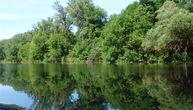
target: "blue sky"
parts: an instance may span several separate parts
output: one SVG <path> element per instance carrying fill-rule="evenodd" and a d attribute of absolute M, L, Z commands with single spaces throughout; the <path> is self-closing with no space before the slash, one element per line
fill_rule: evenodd
<path fill-rule="evenodd" d="M 14 34 L 25 32 L 32 29 L 33 24 L 34 24 L 41 20 L 42 19 L 46 19 L 47 17 L 51 17 L 54 15 L 55 11 L 52 7 L 53 4 L 55 0 L 0 0 L 0 40 L 5 39 L 11 38 Z M 122 10 L 126 8 L 128 4 L 132 3 L 137 0 L 93 0 L 94 4 L 101 7 L 107 11 L 109 15 L 114 14 L 114 13 L 119 14 L 121 11 Z M 65 7 L 68 0 L 57 0 L 59 1 L 64 5 Z"/>

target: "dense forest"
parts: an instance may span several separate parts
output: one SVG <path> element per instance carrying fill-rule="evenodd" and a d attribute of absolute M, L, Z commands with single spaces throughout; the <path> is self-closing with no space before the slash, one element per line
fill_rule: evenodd
<path fill-rule="evenodd" d="M 120 14 L 108 16 L 106 11 L 93 3 L 92 0 L 69 0 L 66 8 L 56 1 L 53 6 L 56 11 L 54 17 L 50 17 L 39 22 L 34 25 L 32 30 L 27 32 L 18 34 L 7 40 L 2 40 L 0 43 L 0 62 L 3 63 L 7 62 L 12 63 L 86 63 L 130 63 L 137 62 L 135 63 L 143 62 L 154 63 L 177 62 L 189 62 L 193 61 L 193 7 L 192 0 L 140 0 L 128 5 Z"/>

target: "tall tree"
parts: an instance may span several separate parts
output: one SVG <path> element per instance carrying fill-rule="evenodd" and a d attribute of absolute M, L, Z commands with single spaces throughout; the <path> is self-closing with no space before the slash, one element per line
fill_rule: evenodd
<path fill-rule="evenodd" d="M 0 44 L 0 61 L 4 60 L 5 58 L 4 45 L 3 41 L 1 41 Z"/>
<path fill-rule="evenodd" d="M 65 8 L 66 7 L 63 7 L 59 1 L 56 1 L 53 6 L 53 7 L 56 11 L 55 16 L 55 23 L 57 26 L 61 26 L 65 28 L 65 29 L 69 29 L 70 31 L 71 27 L 72 22 L 71 22 L 67 12 Z"/>
<path fill-rule="evenodd" d="M 42 20 L 42 21 L 37 23 L 35 27 L 34 25 L 34 32 L 30 48 L 30 60 L 33 61 L 43 61 L 43 60 L 46 56 L 47 58 L 48 46 L 47 42 L 50 37 L 50 34 L 53 33 L 54 29 L 53 23 L 53 19 L 51 18 L 46 19 L 48 20 Z"/>
<path fill-rule="evenodd" d="M 116 16 L 113 16 L 107 25 L 106 25 L 102 35 L 103 37 L 103 53 L 104 59 L 108 62 L 114 63 L 116 60 L 122 57 L 126 62 L 131 61 L 139 61 L 139 56 L 138 52 L 142 50 L 141 47 L 141 43 L 143 39 L 145 34 L 152 26 L 154 21 L 152 16 L 151 13 L 154 13 L 149 10 L 149 6 L 144 6 L 141 4 L 137 2 L 135 2 L 127 7 L 127 9 L 123 11 L 120 15 Z"/>
<path fill-rule="evenodd" d="M 166 54 L 164 55 L 169 54 L 171 58 L 172 53 L 173 54 L 177 54 L 181 56 L 181 54 L 186 55 L 180 60 L 186 60 L 187 56 L 187 54 L 191 49 L 192 51 L 193 29 L 193 14 L 186 10 L 181 8 L 177 7 L 175 3 L 171 1 L 166 1 L 162 7 L 158 10 L 158 14 L 157 17 L 158 21 L 154 27 L 150 30 L 148 31 L 147 36 L 143 42 L 143 44 L 142 44 L 145 50 L 152 51 L 154 51 L 161 54 L 165 53 Z"/>
<path fill-rule="evenodd" d="M 74 27 L 77 27 L 77 33 L 76 31 L 77 38 L 77 42 L 72 51 L 73 56 L 82 60 L 93 60 L 96 58 L 90 58 L 97 55 L 99 51 L 96 53 L 95 54 L 93 50 L 98 50 L 98 45 L 96 45 L 96 41 L 98 41 L 97 39 L 100 37 L 105 24 L 106 24 L 107 20 L 107 14 L 102 8 L 95 6 L 92 0 L 69 0 L 68 5 L 66 8 L 70 18 L 72 22 Z M 90 55 L 92 56 L 89 56 Z"/>
<path fill-rule="evenodd" d="M 94 37 L 98 37 L 101 35 L 94 35 L 98 33 L 94 33 L 98 31 L 104 26 L 104 24 L 106 21 L 107 15 L 105 11 L 102 8 L 95 6 L 91 0 L 69 0 L 68 5 L 66 8 L 70 18 L 71 18 L 73 24 L 78 27 L 78 32 L 79 36 L 83 37 L 84 38 Z"/>

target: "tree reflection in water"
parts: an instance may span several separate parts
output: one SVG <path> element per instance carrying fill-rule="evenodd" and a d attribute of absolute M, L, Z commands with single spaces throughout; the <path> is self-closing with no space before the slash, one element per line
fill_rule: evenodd
<path fill-rule="evenodd" d="M 173 64 L 171 65 L 165 65 L 159 66 L 154 65 L 152 66 L 146 66 L 146 74 L 143 80 L 144 80 L 144 84 L 149 91 L 149 94 L 157 99 L 161 106 L 159 108 L 162 110 L 192 110 L 193 108 L 193 104 L 192 106 L 193 100 L 193 81 L 192 64 Z M 147 74 L 150 73 L 152 74 Z"/>
<path fill-rule="evenodd" d="M 62 65 L 58 64 L 38 65 L 23 65 L 0 65 L 0 83 L 11 86 L 17 91 L 23 91 L 29 96 L 33 98 L 33 104 L 30 109 L 43 110 L 62 110 L 66 109 L 71 110 L 80 109 L 78 110 L 95 109 L 100 110 L 115 109 L 128 110 L 126 109 L 139 110 L 178 109 L 189 109 L 193 107 L 191 104 L 192 102 L 192 81 L 191 66 L 179 64 L 179 65 L 119 65 Z"/>

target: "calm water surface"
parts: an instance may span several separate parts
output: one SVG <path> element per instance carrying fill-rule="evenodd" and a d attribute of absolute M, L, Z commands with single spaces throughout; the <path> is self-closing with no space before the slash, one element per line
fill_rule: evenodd
<path fill-rule="evenodd" d="M 11 107 L 14 110 L 24 109 L 35 110 L 193 110 L 193 64 L 183 64 L 161 65 L 146 65 L 142 64 L 122 65 L 63 65 L 57 64 L 37 65 L 27 64 L 29 65 L 19 64 L 2 64 L 0 67 L 0 109 L 7 110 Z"/>

